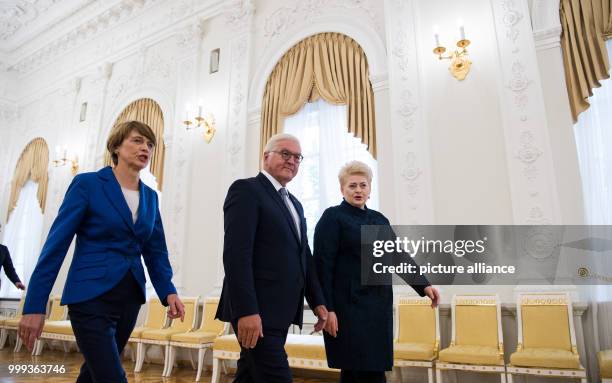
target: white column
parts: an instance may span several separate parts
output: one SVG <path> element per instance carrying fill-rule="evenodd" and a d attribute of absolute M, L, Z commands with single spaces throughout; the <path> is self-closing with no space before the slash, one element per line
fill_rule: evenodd
<path fill-rule="evenodd" d="M 431 180 L 431 164 L 429 136 L 423 122 L 419 102 L 421 101 L 417 52 L 415 0 L 385 0 L 385 12 L 389 74 L 389 120 L 391 129 L 394 194 L 395 205 L 389 213 L 394 214 L 392 221 L 397 224 L 432 224 L 434 219 Z"/>
<path fill-rule="evenodd" d="M 535 46 L 531 28 L 527 0 L 506 1 L 498 0 L 491 0 L 491 4 L 495 23 L 498 53 L 502 75 L 498 84 L 509 174 L 514 224 L 551 224 L 560 222 L 560 216 L 556 183 L 548 126 L 536 56 Z"/>
<path fill-rule="evenodd" d="M 251 59 L 253 15 L 255 8 L 251 0 L 244 1 L 230 1 L 227 5 L 225 14 L 226 24 L 232 31 L 232 38 L 230 42 L 230 51 L 229 102 L 226 131 L 225 165 L 224 163 L 225 174 L 223 181 L 219 186 L 223 196 L 234 179 L 247 177 L 246 148 L 246 142 L 248 122 L 247 99 L 249 83 L 249 71 Z M 224 274 L 222 257 L 223 251 L 223 227 L 219 229 L 220 237 L 218 242 L 217 277 L 214 289 L 220 289 L 222 285 Z"/>

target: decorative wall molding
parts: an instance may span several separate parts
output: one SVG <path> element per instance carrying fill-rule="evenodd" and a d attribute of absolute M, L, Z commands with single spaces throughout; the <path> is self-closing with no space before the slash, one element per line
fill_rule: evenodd
<path fill-rule="evenodd" d="M 545 110 L 533 35 L 529 21 L 527 0 L 490 0 L 494 16 L 502 77 L 500 90 L 502 118 L 504 128 L 514 224 L 550 224 L 557 223 L 560 217 L 557 192 Z"/>
<path fill-rule="evenodd" d="M 217 0 L 192 2 L 184 0 L 173 2 L 161 2 L 157 0 L 121 0 L 118 4 L 98 14 L 94 18 L 75 27 L 69 32 L 48 43 L 41 48 L 21 56 L 13 61 L 11 68 L 16 70 L 22 75 L 29 73 L 51 62 L 61 56 L 84 46 L 88 47 L 94 55 L 91 61 L 99 60 L 117 53 L 135 43 L 142 44 L 147 39 L 160 33 L 168 35 L 182 34 L 186 40 L 190 41 L 190 34 L 196 33 L 201 18 L 209 18 L 220 13 L 222 0 Z M 136 17 L 150 10 L 153 15 L 149 19 Z M 196 22 L 185 27 L 184 22 L 193 18 L 195 14 Z M 116 28 L 121 25 L 122 33 L 116 33 Z M 159 2 L 159 7 L 154 12 L 153 9 Z M 127 20 L 133 20 L 133 23 L 126 23 Z"/>
<path fill-rule="evenodd" d="M 255 6 L 253 0 L 229 0 L 226 2 L 225 13 L 225 20 L 227 25 L 235 29 L 242 27 L 248 23 L 255 12 Z"/>
<path fill-rule="evenodd" d="M 5 0 L 0 5 L 0 40 L 6 41 L 14 36 L 18 32 L 26 28 L 42 14 L 44 14 L 51 6 L 55 6 L 61 2 L 61 0 Z"/>
<path fill-rule="evenodd" d="M 343 11 L 350 10 L 358 10 L 367 16 L 374 25 L 379 25 L 378 19 L 370 0 L 303 0 L 295 2 L 293 6 L 283 6 L 278 8 L 272 12 L 266 17 L 264 25 L 264 37 L 268 39 L 276 38 L 286 30 L 295 25 L 304 23 L 309 24 L 316 18 L 334 11 L 339 10 Z"/>
<path fill-rule="evenodd" d="M 394 173 L 395 210 L 396 214 L 395 221 L 399 224 L 432 224 L 434 217 L 431 183 L 431 172 L 428 135 L 422 121 L 418 102 L 421 98 L 419 94 L 419 81 L 417 52 L 415 0 L 385 0 L 385 17 L 387 25 L 387 48 L 390 53 L 389 60 L 389 82 L 390 121 L 392 133 Z"/>

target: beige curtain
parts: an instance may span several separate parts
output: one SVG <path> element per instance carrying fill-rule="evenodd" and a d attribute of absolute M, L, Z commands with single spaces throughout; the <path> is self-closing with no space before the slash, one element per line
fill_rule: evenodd
<path fill-rule="evenodd" d="M 163 179 L 163 169 L 165 150 L 163 139 L 164 127 L 163 114 L 161 109 L 157 103 L 153 100 L 148 98 L 144 98 L 135 101 L 128 105 L 119 115 L 115 121 L 111 131 L 111 135 L 118 124 L 128 121 L 135 120 L 149 125 L 155 134 L 156 140 L 154 152 L 151 159 L 150 168 L 152 173 L 156 178 L 159 191 L 162 191 Z M 112 165 L 110 153 L 106 152 L 105 157 L 105 165 Z"/>
<path fill-rule="evenodd" d="M 600 81 L 609 77 L 610 66 L 606 49 L 605 40 L 612 37 L 612 0 L 561 0 L 560 15 L 562 27 L 561 42 L 562 46 L 566 80 L 573 119 L 576 123 L 579 114 L 589 108 L 588 98 L 593 94 L 592 89 L 600 86 Z"/>
<path fill-rule="evenodd" d="M 348 132 L 359 138 L 367 147 L 372 156 L 376 159 L 376 134 L 374 114 L 374 100 L 372 87 L 369 78 L 368 64 L 364 51 L 353 39 L 338 33 L 323 33 L 305 39 L 294 46 L 280 59 L 268 79 L 265 89 L 262 105 L 260 156 L 268 139 L 282 130 L 284 118 L 299 111 L 306 102 L 315 101 L 320 97 L 331 104 L 346 104 L 348 116 Z"/>
<path fill-rule="evenodd" d="M 43 138 L 38 137 L 29 142 L 24 149 L 21 154 L 16 165 L 11 186 L 11 190 L 7 217 L 7 221 L 15 208 L 22 188 L 29 179 L 38 183 L 38 189 L 37 196 L 41 210 L 44 213 L 48 183 L 48 177 L 49 151 L 46 142 Z"/>

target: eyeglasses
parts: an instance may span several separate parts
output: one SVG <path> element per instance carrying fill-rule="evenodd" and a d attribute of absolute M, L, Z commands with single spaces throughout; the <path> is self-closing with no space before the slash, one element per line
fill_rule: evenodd
<path fill-rule="evenodd" d="M 284 161 L 289 161 L 292 156 L 296 163 L 300 163 L 303 159 L 304 158 L 301 154 L 293 153 L 289 151 L 285 150 L 281 150 L 283 151 L 270 151 L 275 153 L 280 154 Z"/>

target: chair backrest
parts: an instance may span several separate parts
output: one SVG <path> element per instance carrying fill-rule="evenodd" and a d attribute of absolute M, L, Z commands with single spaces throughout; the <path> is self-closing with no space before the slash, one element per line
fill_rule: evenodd
<path fill-rule="evenodd" d="M 182 330 L 186 332 L 191 330 L 195 328 L 196 324 L 197 311 L 199 299 L 199 296 L 194 297 L 184 297 L 180 299 L 184 305 L 185 312 L 184 321 L 177 319 L 172 320 L 170 327 L 174 329 Z"/>
<path fill-rule="evenodd" d="M 66 306 L 61 306 L 61 296 L 54 296 L 51 300 L 51 307 L 48 319 L 46 320 L 51 321 L 58 321 L 66 319 L 67 313 Z"/>
<path fill-rule="evenodd" d="M 145 322 L 144 327 L 151 328 L 160 329 L 165 327 L 167 319 L 167 310 L 165 306 L 163 306 L 159 298 L 151 298 L 148 303 L 148 307 Z"/>
<path fill-rule="evenodd" d="M 224 323 L 216 319 L 215 318 L 219 302 L 219 297 L 210 297 L 205 300 L 204 305 L 202 320 L 200 328 L 201 331 L 213 332 L 219 334 L 224 330 Z"/>
<path fill-rule="evenodd" d="M 411 297 L 400 297 L 396 310 L 397 316 L 397 324 L 396 341 L 400 343 L 421 343 L 434 345 L 436 349 L 439 347 L 440 334 L 439 327 L 439 316 L 438 309 L 431 308 L 431 301 L 429 298 Z"/>
<path fill-rule="evenodd" d="M 452 337 L 451 344 L 458 345 L 488 346 L 498 348 L 500 352 L 503 352 L 503 337 L 501 329 L 501 311 L 499 301 L 497 295 L 454 295 L 452 305 Z"/>
<path fill-rule="evenodd" d="M 518 348 L 549 348 L 566 350 L 577 353 L 571 299 L 568 293 L 524 293 L 519 295 L 517 303 L 518 338 Z"/>
<path fill-rule="evenodd" d="M 24 290 L 21 295 L 21 296 L 16 313 L 15 318 L 19 318 L 22 316 L 24 304 L 25 302 L 26 293 Z"/>

